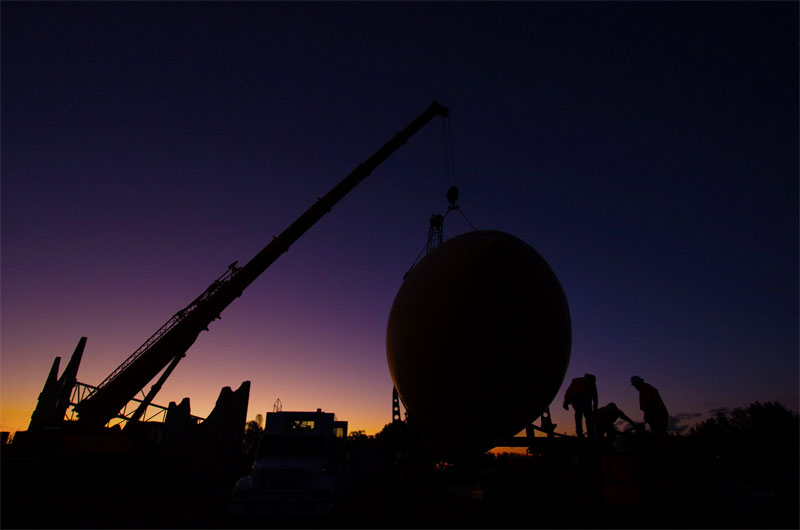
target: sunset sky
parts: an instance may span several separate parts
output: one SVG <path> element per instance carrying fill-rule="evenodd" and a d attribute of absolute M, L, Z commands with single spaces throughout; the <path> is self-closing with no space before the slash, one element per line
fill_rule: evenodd
<path fill-rule="evenodd" d="M 54 356 L 62 355 L 62 370 L 81 335 L 89 337 L 78 380 L 96 385 L 178 310 L 187 305 L 235 260 L 245 263 L 316 200 L 435 100 L 449 107 L 455 176 L 463 211 L 475 227 L 507 231 L 534 246 L 556 272 L 570 304 L 574 344 L 568 374 L 551 410 L 559 432 L 574 432 L 572 417 L 559 406 L 571 377 L 596 373 L 601 403 L 616 402 L 630 417 L 642 418 L 629 377 L 637 373 L 659 389 L 671 413 L 688 425 L 716 410 L 776 400 L 798 410 L 798 3 L 205 3 L 2 3 L 2 109 L 0 429 L 25 430 Z M 208 415 L 221 388 L 252 381 L 248 419 L 270 410 L 279 397 L 285 410 L 324 409 L 349 422 L 349 429 L 376 432 L 391 419 L 391 381 L 385 355 L 386 321 L 401 279 L 425 244 L 430 214 L 446 212 L 447 179 L 443 125 L 437 118 L 384 163 L 247 289 L 197 341 L 155 400 L 163 405 L 189 396 L 194 415 Z M 450 214 L 445 223 L 445 238 L 472 230 L 462 217 Z"/>

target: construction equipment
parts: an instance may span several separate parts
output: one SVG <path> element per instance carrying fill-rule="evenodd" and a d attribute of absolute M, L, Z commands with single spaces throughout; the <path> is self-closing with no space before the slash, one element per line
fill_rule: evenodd
<path fill-rule="evenodd" d="M 210 323 L 219 318 L 222 311 L 298 239 L 379 165 L 436 116 L 447 118 L 449 109 L 434 101 L 428 108 L 316 202 L 246 264 L 240 268 L 235 262 L 200 295 L 187 306 L 179 311 L 103 381 L 98 385 L 97 390 L 76 406 L 80 425 L 102 427 L 111 419 L 160 372 L 164 372 L 129 421 L 139 419 L 163 383 L 203 330 L 207 330 Z"/>
<path fill-rule="evenodd" d="M 317 411 L 297 412 L 284 411 L 267 413 L 264 432 L 260 439 L 251 472 L 237 481 L 233 490 L 230 512 L 235 516 L 311 515 L 324 516 L 329 514 L 337 497 L 346 493 L 346 471 L 345 444 L 347 437 L 348 421 L 338 421 L 335 414 Z"/>

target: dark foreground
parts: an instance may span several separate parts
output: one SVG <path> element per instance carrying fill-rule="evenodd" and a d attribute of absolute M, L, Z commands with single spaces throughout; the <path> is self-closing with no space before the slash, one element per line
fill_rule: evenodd
<path fill-rule="evenodd" d="M 354 451 L 348 491 L 338 500 L 329 516 L 317 518 L 232 518 L 228 513 L 232 484 L 219 487 L 166 460 L 129 457 L 36 457 L 2 454 L 2 514 L 0 522 L 3 528 L 284 528 L 289 527 L 362 528 L 798 528 L 798 471 L 792 462 L 778 463 L 772 469 L 747 467 L 748 457 L 743 454 L 738 467 L 729 461 L 721 462 L 678 437 L 661 444 L 644 443 L 632 453 L 623 454 L 580 440 L 542 439 L 534 455 L 488 455 L 478 462 L 430 469 L 384 465 L 379 460 L 358 462 L 367 453 Z"/>

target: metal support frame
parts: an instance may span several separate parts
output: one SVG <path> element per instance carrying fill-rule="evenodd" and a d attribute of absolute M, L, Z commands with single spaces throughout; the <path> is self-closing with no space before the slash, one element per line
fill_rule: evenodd
<path fill-rule="evenodd" d="M 128 420 L 130 422 L 138 421 L 144 414 L 155 396 L 160 390 L 166 380 L 171 374 L 179 362 L 186 354 L 175 357 L 168 367 L 164 371 L 156 383 L 152 386 L 150 390 L 138 407 Z"/>
<path fill-rule="evenodd" d="M 443 223 L 444 217 L 440 214 L 433 214 L 430 220 L 428 239 L 426 249 L 426 255 L 430 253 L 434 249 L 441 245 L 443 241 Z"/>
<path fill-rule="evenodd" d="M 393 423 L 398 423 L 402 421 L 400 410 L 400 401 L 398 392 L 396 388 L 397 387 L 393 387 L 392 410 L 392 419 Z"/>
<path fill-rule="evenodd" d="M 74 421 L 78 418 L 75 410 L 75 406 L 95 392 L 97 387 L 80 382 L 76 382 L 70 397 L 70 407 L 66 413 L 65 419 L 69 421 Z M 120 410 L 119 414 L 112 418 L 107 422 L 106 426 L 125 425 L 130 421 L 135 421 L 139 419 L 132 417 L 146 401 L 146 395 L 143 399 L 133 398 Z M 143 419 L 140 421 L 155 421 L 163 423 L 166 419 L 168 407 L 152 403 L 147 403 L 140 414 Z M 199 423 L 206 419 L 191 414 L 190 417 Z M 149 417 L 147 414 L 148 409 L 156 409 Z M 136 406 L 133 411 L 129 410 Z"/>

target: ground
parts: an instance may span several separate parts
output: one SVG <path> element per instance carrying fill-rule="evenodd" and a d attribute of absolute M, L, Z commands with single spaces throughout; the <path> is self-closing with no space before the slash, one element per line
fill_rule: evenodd
<path fill-rule="evenodd" d="M 342 528 L 513 528 L 525 527 L 574 528 L 798 528 L 798 471 L 789 461 L 783 471 L 759 475 L 718 462 L 685 438 L 671 437 L 664 444 L 635 443 L 630 454 L 611 451 L 609 447 L 582 440 L 542 440 L 532 455 L 486 455 L 473 461 L 433 467 L 382 461 L 381 452 L 351 452 L 351 459 L 365 458 L 366 462 L 351 461 L 348 489 L 338 500 L 330 516 L 323 518 L 277 518 L 239 519 L 229 517 L 230 487 L 197 478 L 185 480 L 192 472 L 158 458 L 21 457 L 4 451 L 2 466 L 2 528 L 274 528 L 297 527 Z"/>

